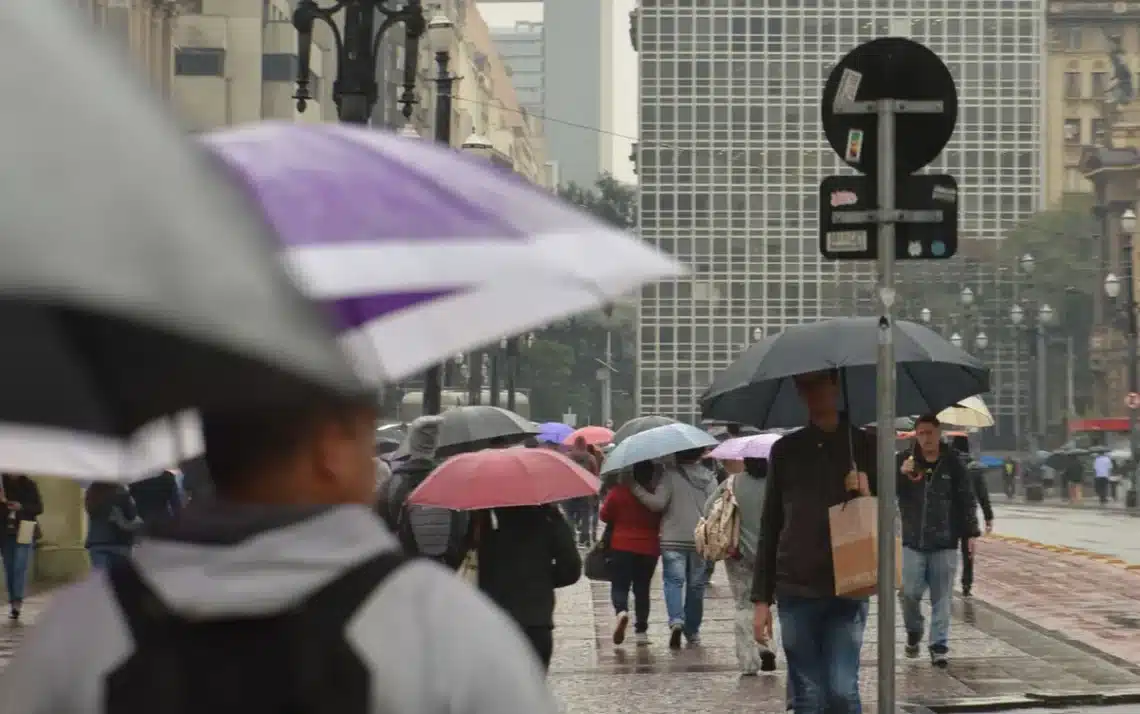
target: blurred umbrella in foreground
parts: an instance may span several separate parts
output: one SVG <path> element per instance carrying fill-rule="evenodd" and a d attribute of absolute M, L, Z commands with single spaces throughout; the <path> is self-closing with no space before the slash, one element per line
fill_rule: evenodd
<path fill-rule="evenodd" d="M 518 449 L 512 448 L 460 454 L 445 462 L 409 495 L 409 503 L 460 510 L 473 510 L 549 504 L 572 498 L 593 495 L 600 489 L 600 481 L 588 471 L 561 454 L 549 449 Z"/>
<path fill-rule="evenodd" d="M 165 417 L 190 409 L 269 405 L 281 394 L 313 389 L 358 393 L 360 384 L 333 338 L 326 316 L 305 298 L 282 269 L 269 227 L 233 184 L 138 85 L 128 80 L 132 71 L 103 52 L 61 2 L 0 2 L 0 95 L 10 98 L 0 115 L 0 255 L 0 333 L 6 335 L 0 365 L 0 467 L 4 469 L 104 480 L 126 480 L 173 464 L 182 446 Z"/>
<path fill-rule="evenodd" d="M 427 142 L 345 125 L 266 123 L 209 134 L 203 140 L 248 186 L 285 244 L 287 258 L 312 297 L 328 302 L 345 331 L 345 340 L 364 368 L 386 381 L 404 378 L 467 349 L 479 347 L 580 312 L 602 307 L 646 283 L 684 273 L 678 263 L 626 232 L 603 223 L 538 186 L 479 159 Z"/>

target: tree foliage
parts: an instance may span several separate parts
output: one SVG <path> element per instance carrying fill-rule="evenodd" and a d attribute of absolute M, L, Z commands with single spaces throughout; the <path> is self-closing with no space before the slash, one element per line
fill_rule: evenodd
<path fill-rule="evenodd" d="M 1028 253 L 1034 257 L 1034 268 L 1031 281 L 1035 298 L 1058 308 L 1064 305 L 1074 291 L 1090 297 L 1097 291 L 1102 289 L 1095 248 L 1100 232 L 1100 227 L 1091 212 L 1092 196 L 1072 196 L 1056 208 L 1034 214 L 1008 234 L 1002 246 L 1002 254 L 1007 262 L 1015 265 L 1020 256 Z"/>
<path fill-rule="evenodd" d="M 617 425 L 632 417 L 636 374 L 636 311 L 632 304 L 618 303 L 607 309 L 584 314 L 551 325 L 538 333 L 532 346 L 520 356 L 519 386 L 530 390 L 532 418 L 541 421 L 559 419 L 568 409 L 577 415 L 579 423 L 599 423 L 602 417 L 602 391 L 597 371 L 605 360 L 606 334 L 610 330 L 612 375 L 613 417 Z M 571 182 L 558 190 L 562 198 L 588 211 L 603 221 L 621 229 L 635 228 L 637 212 L 637 192 L 635 187 L 622 183 L 608 173 L 600 176 L 591 188 Z"/>

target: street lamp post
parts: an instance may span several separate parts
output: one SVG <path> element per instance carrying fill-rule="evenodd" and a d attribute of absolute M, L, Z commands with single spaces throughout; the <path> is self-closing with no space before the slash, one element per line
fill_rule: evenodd
<path fill-rule="evenodd" d="M 454 25 L 450 19 L 443 15 L 435 15 L 427 25 L 429 41 L 433 50 L 437 68 L 437 75 L 435 79 L 437 89 L 435 125 L 435 139 L 441 143 L 451 146 L 451 128 L 452 90 L 454 79 L 449 70 L 451 44 Z M 442 408 L 442 366 L 437 364 L 430 367 L 424 372 L 423 405 L 423 413 L 429 415 L 439 414 Z M 497 391 L 493 389 L 491 397 L 493 404 L 497 404 Z"/>
<path fill-rule="evenodd" d="M 1122 307 L 1127 321 L 1127 354 L 1128 388 L 1130 394 L 1140 392 L 1140 368 L 1137 351 L 1138 329 L 1138 309 L 1135 286 L 1133 243 L 1138 218 L 1132 209 L 1128 209 L 1120 216 L 1122 247 L 1124 255 L 1124 303 Z M 1137 461 L 1140 456 L 1140 435 L 1138 431 L 1138 412 L 1129 405 L 1130 468 L 1131 472 L 1130 486 L 1126 496 L 1126 506 L 1135 510 L 1140 504 L 1140 466 Z M 1105 289 L 1107 296 L 1115 300 L 1121 296 L 1121 279 L 1110 273 L 1105 280 Z"/>
<path fill-rule="evenodd" d="M 499 342 L 499 349 L 491 351 L 489 369 L 489 404 L 496 407 L 500 406 L 500 362 L 502 354 L 508 349 L 508 341 L 504 339 Z"/>
<path fill-rule="evenodd" d="M 932 318 L 932 312 L 929 308 L 925 307 L 921 309 L 919 316 L 920 320 L 923 324 L 928 326 L 931 322 Z"/>
<path fill-rule="evenodd" d="M 516 384 L 518 376 L 520 346 L 524 341 L 527 348 L 532 347 L 535 339 L 534 333 L 529 333 L 523 338 L 516 336 L 509 339 L 507 346 L 507 410 L 516 411 Z"/>
<path fill-rule="evenodd" d="M 405 117 L 410 117 L 412 106 L 416 101 L 414 94 L 419 41 L 426 28 L 421 0 L 407 0 L 402 7 L 388 8 L 386 0 L 338 0 L 330 7 L 320 7 L 315 0 L 299 0 L 293 14 L 292 22 L 298 33 L 298 61 L 296 103 L 298 111 L 304 112 L 310 99 L 312 35 L 315 22 L 320 21 L 331 27 L 337 58 L 337 75 L 333 85 L 333 98 L 342 122 L 367 125 L 378 98 L 378 84 L 376 80 L 377 55 L 382 38 L 389 29 L 400 23 L 404 25 L 406 39 L 404 89 L 400 99 Z M 344 10 L 343 31 L 337 24 L 333 16 Z M 377 11 L 385 17 L 378 29 L 374 26 Z"/>

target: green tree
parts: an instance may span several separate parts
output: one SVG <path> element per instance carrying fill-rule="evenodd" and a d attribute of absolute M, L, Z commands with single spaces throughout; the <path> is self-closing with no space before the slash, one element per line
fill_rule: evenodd
<path fill-rule="evenodd" d="M 620 228 L 629 229 L 636 226 L 637 212 L 637 190 L 634 186 L 620 182 L 609 173 L 603 173 L 592 187 L 583 187 L 573 181 L 559 188 L 558 193 L 564 199 L 587 210 L 602 220 Z"/>
<path fill-rule="evenodd" d="M 1019 257 L 1027 253 L 1034 257 L 1034 269 L 1030 281 L 1034 298 L 1047 303 L 1058 309 L 1063 307 L 1074 291 L 1091 297 L 1095 291 L 1102 290 L 1095 249 L 1100 233 L 1100 227 L 1091 212 L 1093 201 L 1092 196 L 1069 196 L 1058 207 L 1034 214 L 1008 234 L 1001 246 L 1002 260 L 1012 267 L 1017 265 Z"/>

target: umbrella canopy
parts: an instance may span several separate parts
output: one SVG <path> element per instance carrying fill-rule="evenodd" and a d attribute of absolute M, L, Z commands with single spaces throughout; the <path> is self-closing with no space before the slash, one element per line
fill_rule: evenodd
<path fill-rule="evenodd" d="M 574 432 L 574 428 L 561 422 L 547 422 L 539 424 L 537 437 L 540 442 L 548 443 L 561 444 L 570 434 Z"/>
<path fill-rule="evenodd" d="M 723 442 L 708 454 L 710 458 L 725 460 L 731 460 L 749 458 L 756 458 L 767 459 L 774 444 L 781 438 L 783 434 L 759 434 L 731 439 Z"/>
<path fill-rule="evenodd" d="M 938 420 L 945 424 L 963 427 L 977 428 L 992 427 L 995 421 L 987 406 L 981 398 L 975 395 L 959 401 L 958 403 L 941 411 L 937 415 Z"/>
<path fill-rule="evenodd" d="M 189 409 L 268 405 L 299 388 L 359 393 L 360 383 L 335 341 L 326 315 L 304 297 L 281 267 L 276 241 L 260 213 L 206 155 L 141 87 L 132 68 L 93 39 L 73 9 L 56 2 L 0 2 L 0 61 L 7 69 L 0 77 L 0 92 L 10 100 L 0 114 L 0 153 L 5 179 L 0 204 L 0 329 L 8 337 L 0 361 L 0 465 L 1 469 L 103 480 L 127 480 L 171 465 L 184 455 L 177 432 L 154 421 Z"/>
<path fill-rule="evenodd" d="M 708 427 L 708 432 L 719 440 L 723 441 L 744 436 L 754 436 L 762 432 L 754 426 L 736 424 L 730 425 L 719 424 Z"/>
<path fill-rule="evenodd" d="M 797 393 L 793 379 L 798 374 L 839 369 L 842 384 L 841 407 L 847 411 L 853 423 L 864 424 L 876 420 L 876 366 L 880 332 L 877 317 L 826 320 L 791 327 L 750 347 L 739 359 L 719 374 L 700 400 L 703 416 L 748 423 L 762 429 L 806 424 L 808 415 Z M 893 326 L 898 379 L 896 410 L 902 414 L 936 413 L 964 398 L 989 391 L 989 370 L 979 361 L 930 330 L 912 322 L 896 321 Z"/>
<path fill-rule="evenodd" d="M 248 186 L 285 243 L 287 257 L 312 296 L 328 302 L 345 330 L 344 339 L 363 365 L 389 380 L 402 378 L 464 350 L 498 341 L 503 334 L 518 334 L 573 314 L 602 307 L 647 282 L 684 273 L 679 264 L 627 232 L 610 227 L 552 194 L 480 159 L 426 142 L 368 129 L 334 124 L 264 123 L 207 135 L 203 140 Z"/>
<path fill-rule="evenodd" d="M 523 441 L 526 437 L 534 435 L 537 431 L 536 425 L 518 414 L 502 408 L 484 405 L 460 406 L 442 413 L 437 446 L 437 453 L 447 455 L 485 448 L 495 441 L 502 440 L 509 444 Z"/>
<path fill-rule="evenodd" d="M 459 510 L 475 510 L 548 504 L 572 498 L 596 494 L 600 487 L 600 481 L 588 471 L 558 452 L 548 449 L 511 448 L 459 454 L 446 461 L 409 495 L 409 503 Z"/>
<path fill-rule="evenodd" d="M 574 445 L 579 438 L 584 439 L 587 444 L 592 445 L 602 445 L 612 443 L 614 439 L 614 432 L 606 427 L 598 426 L 585 426 L 574 431 L 567 435 L 563 440 L 563 445 Z"/>
<path fill-rule="evenodd" d="M 688 450 L 716 447 L 719 443 L 715 438 L 700 428 L 684 423 L 672 423 L 650 429 L 630 436 L 615 447 L 607 456 L 601 468 L 601 473 L 613 473 L 630 467 L 635 464 L 660 458 Z"/>
<path fill-rule="evenodd" d="M 656 427 L 679 422 L 669 417 L 658 415 L 646 415 L 648 416 L 637 417 L 625 422 L 615 433 L 613 437 L 612 443 L 616 445 L 633 435 Z"/>

